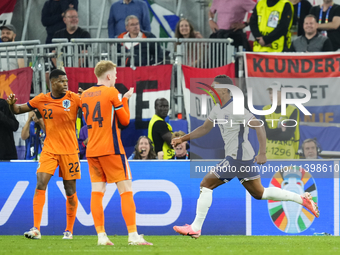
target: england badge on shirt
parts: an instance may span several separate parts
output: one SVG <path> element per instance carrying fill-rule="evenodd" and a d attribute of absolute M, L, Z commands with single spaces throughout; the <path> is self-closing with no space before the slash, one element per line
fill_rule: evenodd
<path fill-rule="evenodd" d="M 66 99 L 67 100 L 63 100 L 62 104 L 65 109 L 63 110 L 67 111 L 70 111 L 70 109 L 69 109 L 71 105 L 71 104 L 70 100 Z"/>

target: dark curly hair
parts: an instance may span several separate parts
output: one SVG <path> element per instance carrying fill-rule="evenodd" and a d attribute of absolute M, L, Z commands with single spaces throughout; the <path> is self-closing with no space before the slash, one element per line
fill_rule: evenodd
<path fill-rule="evenodd" d="M 140 136 L 137 141 L 136 145 L 135 146 L 134 154 L 135 154 L 133 159 L 142 159 L 139 149 L 138 149 L 140 141 L 142 138 L 146 138 L 148 141 L 150 148 L 150 150 L 147 156 L 147 159 L 156 159 L 156 154 L 153 146 L 151 141 L 148 137 L 144 136 Z"/>

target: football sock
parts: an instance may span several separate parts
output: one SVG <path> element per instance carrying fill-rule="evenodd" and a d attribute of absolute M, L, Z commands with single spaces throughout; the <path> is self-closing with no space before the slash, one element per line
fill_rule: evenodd
<path fill-rule="evenodd" d="M 36 227 L 40 232 L 40 226 L 42 217 L 43 207 L 45 203 L 45 195 L 46 191 L 44 190 L 39 190 L 37 189 L 36 188 L 35 193 L 33 200 L 33 209 L 34 223 L 34 227 Z"/>
<path fill-rule="evenodd" d="M 125 192 L 121 194 L 120 193 L 121 199 L 121 206 L 122 214 L 126 224 L 128 232 L 129 233 L 137 232 L 136 221 L 136 209 L 135 204 L 133 199 L 133 195 L 132 191 L 128 191 L 130 192 Z"/>
<path fill-rule="evenodd" d="M 104 223 L 104 212 L 102 202 L 104 194 L 105 193 L 99 192 L 92 192 L 91 195 L 91 210 L 94 222 L 95 227 L 97 232 L 97 234 L 105 232 Z"/>
<path fill-rule="evenodd" d="M 201 230 L 203 224 L 209 209 L 212 203 L 212 196 L 213 190 L 203 187 L 202 186 L 200 193 L 200 195 L 197 201 L 196 217 L 195 217 L 194 221 L 191 225 L 193 231 L 197 231 Z"/>
<path fill-rule="evenodd" d="M 77 210 L 78 204 L 78 200 L 77 195 L 75 192 L 73 195 L 69 196 L 67 196 L 66 203 L 66 222 L 67 222 L 65 231 L 70 231 L 73 235 L 73 229 L 76 217 Z"/>
<path fill-rule="evenodd" d="M 303 203 L 301 196 L 299 194 L 285 190 L 275 187 L 270 187 L 268 188 L 264 188 L 264 191 L 261 199 L 264 200 L 283 201 L 292 201 L 301 204 Z"/>

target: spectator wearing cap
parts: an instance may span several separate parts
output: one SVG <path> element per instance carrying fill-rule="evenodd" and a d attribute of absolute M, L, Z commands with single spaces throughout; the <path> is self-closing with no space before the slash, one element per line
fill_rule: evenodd
<path fill-rule="evenodd" d="M 299 127 L 300 119 L 300 115 L 299 111 L 295 106 L 291 105 L 287 105 L 286 110 L 286 114 L 284 115 L 281 114 L 282 107 L 281 106 L 281 88 L 283 87 L 281 83 L 276 81 L 267 89 L 269 93 L 270 99 L 272 104 L 264 106 L 262 110 L 267 110 L 271 109 L 273 104 L 275 107 L 275 102 L 277 102 L 277 106 L 274 112 L 268 115 L 261 116 L 261 120 L 264 122 L 264 126 L 266 131 L 267 137 L 266 151 L 268 159 L 298 159 L 299 157 L 298 153 L 300 134 Z"/>
<path fill-rule="evenodd" d="M 22 52 L 20 51 L 15 51 L 17 50 L 13 47 L 14 48 L 8 48 L 8 52 L 1 52 L 1 60 L 0 71 L 5 71 L 12 70 L 25 67 L 25 63 L 23 58 L 21 58 L 13 57 L 17 54 L 22 54 Z M 13 42 L 15 41 L 16 33 L 16 28 L 11 24 L 7 24 L 0 27 L 1 31 L 1 38 L 2 42 L 6 43 L 9 42 Z"/>
<path fill-rule="evenodd" d="M 332 43 L 331 42 L 329 38 L 324 36 L 319 33 L 318 34 L 317 28 L 318 26 L 315 15 L 310 14 L 305 17 L 305 19 L 303 25 L 304 30 L 305 34 L 298 37 L 293 41 L 290 50 L 292 52 L 322 52 L 333 51 Z"/>

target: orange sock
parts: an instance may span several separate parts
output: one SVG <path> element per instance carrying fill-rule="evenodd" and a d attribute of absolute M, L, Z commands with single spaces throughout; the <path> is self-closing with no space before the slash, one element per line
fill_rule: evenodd
<path fill-rule="evenodd" d="M 137 232 L 136 221 L 136 209 L 135 204 L 133 199 L 133 195 L 132 191 L 128 191 L 130 192 L 125 192 L 120 195 L 121 197 L 121 208 L 123 217 L 125 221 L 127 227 L 128 233 Z"/>
<path fill-rule="evenodd" d="M 65 231 L 70 231 L 73 235 L 73 229 L 76 217 L 77 208 L 78 204 L 78 200 L 77 195 L 75 192 L 73 195 L 69 196 L 67 196 L 66 205 L 66 227 Z"/>
<path fill-rule="evenodd" d="M 92 192 L 91 195 L 91 210 L 94 222 L 95 227 L 97 232 L 97 234 L 105 232 L 104 223 L 104 212 L 102 202 L 104 194 L 105 193 L 99 192 Z"/>
<path fill-rule="evenodd" d="M 33 209 L 34 223 L 34 227 L 36 227 L 40 232 L 40 226 L 42 217 L 43 207 L 45 203 L 45 195 L 46 191 L 44 190 L 39 190 L 37 189 L 36 188 L 35 193 L 33 200 Z"/>

